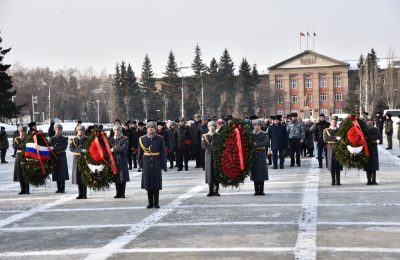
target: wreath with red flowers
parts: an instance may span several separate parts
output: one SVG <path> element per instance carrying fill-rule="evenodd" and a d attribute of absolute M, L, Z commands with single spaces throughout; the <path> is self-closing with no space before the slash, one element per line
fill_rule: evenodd
<path fill-rule="evenodd" d="M 250 171 L 253 165 L 254 151 L 254 146 L 253 137 L 250 126 L 243 121 L 235 118 L 219 132 L 219 139 L 214 156 L 215 178 L 224 187 L 230 186 L 238 188 L 239 184 L 244 182 Z"/>

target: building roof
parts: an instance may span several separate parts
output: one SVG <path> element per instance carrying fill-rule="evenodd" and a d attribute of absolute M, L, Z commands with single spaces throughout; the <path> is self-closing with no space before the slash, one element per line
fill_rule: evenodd
<path fill-rule="evenodd" d="M 287 64 L 296 60 L 298 60 L 305 56 L 310 56 L 310 55 L 317 58 L 317 57 L 325 61 L 327 61 L 331 63 L 330 65 L 323 65 L 326 66 L 351 66 L 348 63 L 334 59 L 329 57 L 315 52 L 310 50 L 306 50 L 292 57 L 274 65 L 269 67 L 268 70 L 272 70 L 281 68 L 283 67 L 284 69 L 283 65 Z M 310 65 L 306 67 L 314 67 L 316 66 Z"/>

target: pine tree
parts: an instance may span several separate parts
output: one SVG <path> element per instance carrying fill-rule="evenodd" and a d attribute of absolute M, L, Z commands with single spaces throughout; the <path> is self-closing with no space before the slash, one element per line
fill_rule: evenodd
<path fill-rule="evenodd" d="M 256 64 L 253 64 L 252 73 L 251 72 L 252 84 L 252 89 L 251 98 L 249 106 L 249 112 L 250 114 L 254 114 L 255 112 L 255 92 L 257 89 L 259 83 L 261 82 L 259 74 L 257 68 Z"/>
<path fill-rule="evenodd" d="M 6 118 L 11 119 L 9 118 L 17 117 L 20 112 L 22 106 L 18 106 L 13 102 L 12 97 L 16 95 L 16 90 L 12 90 L 13 87 L 12 82 L 12 77 L 8 75 L 7 70 L 12 66 L 7 64 L 3 64 L 4 55 L 5 56 L 12 48 L 4 49 L 0 45 L 0 119 Z M 0 43 L 1 45 L 2 39 L 0 36 Z"/>
<path fill-rule="evenodd" d="M 209 68 L 208 67 L 206 77 L 205 84 L 205 88 L 204 92 L 207 93 L 205 101 L 205 105 L 206 109 L 209 109 L 210 114 L 215 115 L 217 114 L 218 109 L 218 105 L 220 101 L 220 94 L 221 94 L 218 90 L 217 84 L 218 82 L 218 64 L 215 58 L 212 58 Z"/>
<path fill-rule="evenodd" d="M 128 64 L 126 75 L 127 80 L 126 81 L 126 88 L 127 92 L 126 94 L 127 100 L 126 104 L 127 108 L 127 113 L 128 119 L 137 119 L 142 118 L 143 114 L 141 98 L 140 88 L 138 83 L 134 72 L 130 64 Z"/>
<path fill-rule="evenodd" d="M 127 69 L 124 61 L 122 61 L 120 67 L 120 77 L 119 86 L 117 90 L 117 95 L 119 102 L 118 110 L 119 108 L 118 115 L 120 120 L 126 121 L 127 118 L 129 118 L 127 112 L 127 101 L 128 103 L 127 94 Z M 125 104 L 123 105 L 120 104 Z"/>
<path fill-rule="evenodd" d="M 237 79 L 238 93 L 239 94 L 241 98 L 240 99 L 241 101 L 235 104 L 236 106 L 236 111 L 239 112 L 237 108 L 240 106 L 241 108 L 241 116 L 249 116 L 250 111 L 252 107 L 253 93 L 253 82 L 250 65 L 249 64 L 245 58 L 243 58 L 239 69 L 239 75 Z"/>
<path fill-rule="evenodd" d="M 154 74 L 152 68 L 151 62 L 147 54 L 146 54 L 142 67 L 141 79 L 141 83 L 140 86 L 143 99 L 142 98 L 146 119 L 151 119 L 156 118 L 156 113 L 155 109 L 156 109 L 154 102 L 156 98 L 155 87 L 155 81 Z"/>
<path fill-rule="evenodd" d="M 204 78 L 207 67 L 203 62 L 201 58 L 202 53 L 200 47 L 196 44 L 195 51 L 195 56 L 193 61 L 191 65 L 191 67 L 194 73 L 194 77 L 192 77 L 192 79 L 190 83 L 189 100 L 196 100 L 198 106 L 193 107 L 195 108 L 194 112 L 198 114 L 200 110 L 201 112 L 202 98 L 201 92 L 203 85 L 204 87 Z M 205 95 L 203 99 L 206 99 Z"/>
<path fill-rule="evenodd" d="M 218 65 L 218 82 L 219 80 L 218 88 L 221 93 L 219 105 L 218 112 L 220 116 L 225 114 L 225 115 L 233 113 L 233 109 L 235 102 L 236 92 L 235 85 L 234 68 L 234 64 L 231 58 L 227 49 L 225 49 Z"/>
<path fill-rule="evenodd" d="M 111 108 L 112 112 L 112 120 L 119 118 L 120 114 L 119 108 L 120 104 L 119 96 L 118 92 L 120 87 L 120 77 L 121 79 L 120 72 L 120 68 L 118 63 L 117 62 L 115 70 L 115 74 L 113 78 L 112 87 L 113 87 L 112 96 L 112 100 L 113 100 Z"/>
<path fill-rule="evenodd" d="M 175 118 L 179 117 L 179 96 L 180 98 L 178 87 L 179 78 L 178 74 L 179 70 L 178 66 L 175 60 L 175 57 L 171 49 L 168 58 L 168 60 L 165 72 L 164 73 L 163 81 L 167 84 L 164 86 L 162 86 L 161 94 L 164 104 L 164 119 L 170 118 Z"/>

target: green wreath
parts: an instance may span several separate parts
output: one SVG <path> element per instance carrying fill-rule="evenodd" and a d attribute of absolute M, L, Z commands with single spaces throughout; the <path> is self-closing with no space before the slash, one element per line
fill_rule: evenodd
<path fill-rule="evenodd" d="M 214 164 L 215 170 L 214 172 L 216 180 L 224 187 L 231 186 L 236 188 L 245 180 L 253 166 L 254 150 L 255 150 L 253 136 L 250 126 L 241 120 L 235 118 L 219 132 L 219 139 L 214 156 Z M 235 131 L 236 128 L 240 131 L 242 152 L 244 163 L 244 170 L 240 170 L 240 156 L 237 143 L 238 141 Z"/>
<path fill-rule="evenodd" d="M 368 132 L 366 125 L 364 121 L 359 119 L 357 115 L 350 115 L 341 123 L 339 128 L 337 132 L 337 136 L 341 138 L 335 145 L 334 149 L 334 153 L 336 160 L 346 167 L 351 168 L 361 169 L 366 166 L 368 162 L 368 158 L 366 154 L 364 149 L 358 154 L 349 152 L 348 146 L 353 147 L 353 144 L 349 141 L 348 137 L 348 133 L 350 129 L 353 125 L 353 121 L 356 119 L 359 125 L 364 136 L 366 137 Z"/>
<path fill-rule="evenodd" d="M 42 157 L 43 169 L 39 159 L 34 158 L 36 151 L 32 151 L 29 154 L 29 149 L 36 146 L 34 139 L 35 135 L 37 140 L 37 145 L 43 147 L 47 147 L 48 143 L 46 138 L 41 131 L 34 131 L 25 137 L 25 142 L 22 148 L 23 152 L 20 158 L 21 167 L 24 178 L 27 182 L 36 187 L 42 186 L 46 185 L 50 178 L 50 174 L 54 174 L 56 167 L 56 155 L 51 152 L 49 160 Z"/>
<path fill-rule="evenodd" d="M 90 151 L 90 147 L 97 137 L 102 147 L 106 146 L 103 140 L 102 135 L 103 131 L 97 129 L 92 131 L 84 147 L 88 151 L 80 156 L 78 162 L 78 167 L 82 174 L 82 180 L 86 185 L 94 190 L 100 191 L 109 189 L 114 181 L 114 175 L 112 171 L 110 159 L 107 152 L 104 153 L 104 160 L 101 162 L 94 160 Z M 93 168 L 99 169 L 93 171 Z M 92 170 L 90 169 L 92 166 Z"/>

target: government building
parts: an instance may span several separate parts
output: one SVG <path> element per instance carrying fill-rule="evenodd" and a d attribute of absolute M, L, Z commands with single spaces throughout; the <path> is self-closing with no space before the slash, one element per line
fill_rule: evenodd
<path fill-rule="evenodd" d="M 310 50 L 305 51 L 268 68 L 270 74 L 266 75 L 261 75 L 261 81 L 259 86 L 262 90 L 259 94 L 268 96 L 268 99 L 262 102 L 268 107 L 265 111 L 266 115 L 285 115 L 296 111 L 300 117 L 305 118 L 312 117 L 317 118 L 319 114 L 323 113 L 329 115 L 330 113 L 339 114 L 343 113 L 344 105 L 344 100 L 348 92 L 348 78 L 349 64 L 320 54 Z M 262 92 L 267 91 L 267 93 Z"/>

